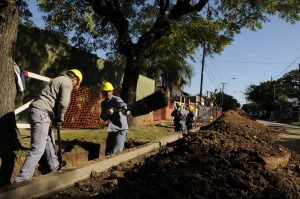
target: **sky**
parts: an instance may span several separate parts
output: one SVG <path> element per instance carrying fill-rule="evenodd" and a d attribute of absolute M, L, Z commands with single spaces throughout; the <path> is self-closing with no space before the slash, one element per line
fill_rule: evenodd
<path fill-rule="evenodd" d="M 300 22 L 294 24 L 290 24 L 276 17 L 272 17 L 270 22 L 266 22 L 261 30 L 253 31 L 243 29 L 240 34 L 236 36 L 233 42 L 219 55 L 215 55 L 212 57 L 206 57 L 205 62 L 202 95 L 205 95 L 207 91 L 212 92 L 216 89 L 220 90 L 222 87 L 222 83 L 224 83 L 224 93 L 233 96 L 241 105 L 247 103 L 244 94 L 248 86 L 252 84 L 258 85 L 262 82 L 282 77 L 286 73 L 299 67 L 300 59 Z M 194 55 L 196 62 L 189 62 L 194 68 L 194 77 L 192 78 L 191 85 L 184 88 L 185 91 L 193 95 L 200 94 L 200 85 L 201 67 L 202 51 L 200 48 Z M 33 20 L 39 27 L 43 27 L 43 21 L 41 15 L 37 9 L 34 2 L 29 1 L 30 8 L 33 13 Z M 97 53 L 98 56 L 105 59 L 105 52 L 98 50 Z"/>
<path fill-rule="evenodd" d="M 294 69 L 298 69 L 300 61 L 300 22 L 294 24 L 290 24 L 276 17 L 272 17 L 270 22 L 264 23 L 262 30 L 252 31 L 244 29 L 240 34 L 236 36 L 232 44 L 226 48 L 221 55 L 215 55 L 212 57 L 207 57 L 205 60 L 203 85 L 202 94 L 205 95 L 207 91 L 213 91 L 216 89 L 220 90 L 224 82 L 224 93 L 233 96 L 241 105 L 246 103 L 244 93 L 249 85 L 253 84 L 258 85 L 262 82 L 282 77 L 286 73 Z M 191 63 L 194 67 L 195 73 L 190 87 L 186 87 L 183 89 L 187 92 L 195 95 L 200 93 L 200 81 L 202 52 L 201 48 L 195 55 L 197 62 L 195 63 Z"/>

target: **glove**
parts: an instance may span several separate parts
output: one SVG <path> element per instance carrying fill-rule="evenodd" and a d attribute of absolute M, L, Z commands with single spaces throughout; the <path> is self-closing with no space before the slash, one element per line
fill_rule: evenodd
<path fill-rule="evenodd" d="M 112 115 L 114 112 L 113 108 L 111 108 L 107 110 L 107 114 L 110 115 Z"/>
<path fill-rule="evenodd" d="M 130 111 L 126 108 L 128 107 L 123 107 L 122 110 L 122 114 L 127 116 L 130 115 Z"/>

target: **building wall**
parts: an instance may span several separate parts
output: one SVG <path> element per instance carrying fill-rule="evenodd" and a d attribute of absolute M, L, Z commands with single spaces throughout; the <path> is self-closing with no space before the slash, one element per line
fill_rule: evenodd
<path fill-rule="evenodd" d="M 89 53 L 69 45 L 52 33 L 36 28 L 31 28 L 20 26 L 17 41 L 15 59 L 18 65 L 26 70 L 50 77 L 55 77 L 69 69 L 76 68 L 82 72 L 84 77 L 82 83 L 83 86 L 88 87 L 96 86 L 100 82 L 107 80 L 119 86 L 123 76 L 122 67 L 116 66 L 105 60 L 98 57 L 94 54 Z"/>
<path fill-rule="evenodd" d="M 137 87 L 136 100 L 139 100 L 155 92 L 155 82 L 154 80 L 144 76 L 140 75 L 138 81 Z M 145 122 L 153 121 L 153 112 L 150 113 L 142 116 L 136 117 L 134 122 L 138 124 Z"/>

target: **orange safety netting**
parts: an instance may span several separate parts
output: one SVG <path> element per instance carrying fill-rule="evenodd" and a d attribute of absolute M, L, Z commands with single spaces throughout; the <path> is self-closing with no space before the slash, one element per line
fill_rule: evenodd
<path fill-rule="evenodd" d="M 71 95 L 71 100 L 67 110 L 65 114 L 64 120 L 62 127 L 64 128 L 68 128 L 72 129 L 77 128 L 93 128 L 103 126 L 103 122 L 100 118 L 100 107 L 101 97 L 100 92 L 94 89 L 86 88 L 82 87 L 82 88 L 73 91 Z"/>

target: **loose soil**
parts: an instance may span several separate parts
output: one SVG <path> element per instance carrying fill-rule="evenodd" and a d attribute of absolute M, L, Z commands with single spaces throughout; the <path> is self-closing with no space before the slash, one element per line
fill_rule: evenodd
<path fill-rule="evenodd" d="M 137 198 L 170 198 L 174 199 L 193 198 L 300 198 L 300 155 L 272 141 L 272 137 L 283 130 L 268 128 L 258 123 L 244 112 L 239 110 L 226 112 L 223 116 L 211 124 L 201 128 L 199 132 L 187 134 L 181 139 L 162 148 L 157 154 L 127 162 L 114 167 L 107 172 L 97 173 L 91 173 L 90 178 L 76 183 L 70 187 L 41 198 Z"/>

